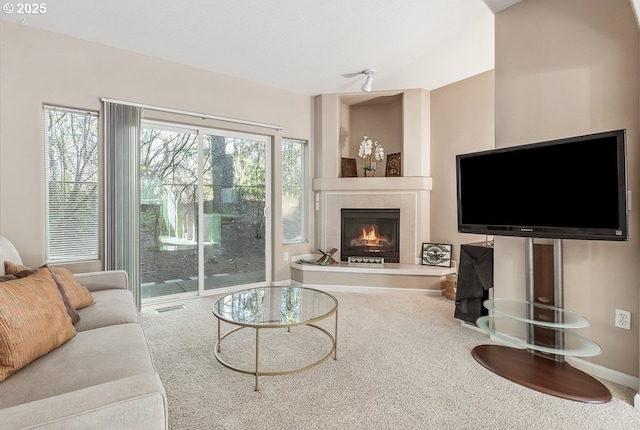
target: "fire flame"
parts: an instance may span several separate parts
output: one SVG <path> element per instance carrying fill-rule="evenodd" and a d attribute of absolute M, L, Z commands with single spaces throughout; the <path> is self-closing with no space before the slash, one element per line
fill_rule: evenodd
<path fill-rule="evenodd" d="M 378 241 L 382 239 L 382 238 L 378 233 L 375 226 L 371 225 L 368 229 L 368 231 L 364 226 L 362 229 L 362 234 L 360 238 L 362 240 L 367 242 L 372 241 Z"/>
<path fill-rule="evenodd" d="M 354 247 L 364 248 L 361 252 L 375 252 L 377 253 L 384 252 L 389 249 L 391 245 L 387 239 L 381 235 L 376 225 L 372 225 L 368 227 L 362 227 L 361 235 L 358 237 L 354 237 L 351 241 L 351 246 Z"/>

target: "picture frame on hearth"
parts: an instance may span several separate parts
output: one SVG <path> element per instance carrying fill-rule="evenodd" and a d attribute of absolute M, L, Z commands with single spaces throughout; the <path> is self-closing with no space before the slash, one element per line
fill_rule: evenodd
<path fill-rule="evenodd" d="M 424 243 L 422 243 L 421 264 L 424 265 L 442 267 L 451 267 L 452 263 L 451 255 L 452 249 L 452 244 Z"/>

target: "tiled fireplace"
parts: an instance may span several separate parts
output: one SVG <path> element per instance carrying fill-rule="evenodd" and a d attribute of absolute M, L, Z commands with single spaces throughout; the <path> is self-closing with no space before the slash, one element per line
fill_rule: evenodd
<path fill-rule="evenodd" d="M 392 233 L 386 232 L 387 238 L 382 240 L 390 240 L 395 243 L 393 252 L 397 253 L 397 257 L 385 257 L 385 262 L 396 262 L 408 264 L 417 264 L 420 245 L 429 235 L 428 192 L 423 190 L 404 190 L 400 189 L 390 190 L 324 190 L 319 190 L 317 210 L 315 211 L 316 239 L 317 247 L 324 249 L 338 248 L 339 253 L 334 256 L 345 262 L 350 252 L 342 241 L 342 232 L 343 228 L 342 217 L 342 209 L 357 210 L 393 210 L 397 215 L 397 230 Z M 339 188 L 352 185 L 341 181 L 339 185 L 330 184 L 331 187 Z M 378 179 L 382 182 L 387 178 L 366 178 L 371 180 Z M 348 236 L 355 233 L 347 232 Z M 392 178 L 397 180 L 406 178 Z"/>
<path fill-rule="evenodd" d="M 393 263 L 385 256 L 385 265 L 351 264 L 344 262 L 339 265 L 317 265 L 292 263 L 292 281 L 304 285 L 313 285 L 324 288 L 354 288 L 354 291 L 387 289 L 433 295 L 442 295 L 442 281 L 447 274 L 454 273 L 455 269 L 420 265 L 421 244 L 430 240 L 430 201 L 431 177 L 399 177 L 359 178 L 316 178 L 313 183 L 314 199 L 314 247 L 325 251 L 336 247 L 339 251 L 333 255 L 335 259 L 343 262 L 353 244 L 363 249 L 368 245 L 377 245 L 381 247 L 398 248 L 398 263 Z M 362 238 L 362 225 L 346 233 L 349 243 L 343 243 L 342 233 L 344 229 L 342 215 L 346 212 L 352 212 L 360 216 L 364 211 L 365 234 Z M 396 227 L 388 225 L 384 216 L 393 216 Z M 373 225 L 377 226 L 377 234 L 367 236 Z"/>
<path fill-rule="evenodd" d="M 400 249 L 400 209 L 396 208 L 390 209 L 371 208 L 367 209 L 341 208 L 341 261 L 347 261 L 349 257 L 376 257 L 383 258 L 384 262 L 399 263 Z"/>
<path fill-rule="evenodd" d="M 399 209 L 398 236 L 398 263 L 392 263 L 386 258 L 384 267 L 364 267 L 360 264 L 350 265 L 345 263 L 325 266 L 292 263 L 292 280 L 302 284 L 352 286 L 360 288 L 378 288 L 415 289 L 441 295 L 441 277 L 456 269 L 444 269 L 420 265 L 421 243 L 431 241 L 430 216 L 432 209 L 431 201 L 432 179 L 430 175 L 430 92 L 422 89 L 410 89 L 395 92 L 368 94 L 325 94 L 314 97 L 314 177 L 312 187 L 314 194 L 312 251 L 338 249 L 333 256 L 338 261 L 345 259 L 346 244 L 342 242 L 342 209 Z M 401 176 L 387 176 L 384 168 L 379 168 L 374 177 L 344 177 L 341 172 L 342 158 L 355 158 L 357 164 L 362 165 L 362 160 L 357 159 L 360 141 L 364 135 L 373 136 L 383 144 L 386 154 L 401 153 Z M 390 239 L 355 239 L 354 245 L 368 240 L 385 241 Z M 377 165 L 383 167 L 383 161 Z"/>

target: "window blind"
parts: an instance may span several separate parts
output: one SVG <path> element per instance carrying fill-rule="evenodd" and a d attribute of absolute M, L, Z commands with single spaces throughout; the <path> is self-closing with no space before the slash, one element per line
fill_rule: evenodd
<path fill-rule="evenodd" d="M 98 167 L 98 113 L 48 106 L 44 106 L 44 124 L 46 184 L 46 261 L 51 263 L 89 260 L 98 259 L 100 246 Z"/>

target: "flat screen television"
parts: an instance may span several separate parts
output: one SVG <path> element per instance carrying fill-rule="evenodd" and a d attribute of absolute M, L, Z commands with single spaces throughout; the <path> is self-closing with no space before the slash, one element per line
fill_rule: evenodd
<path fill-rule="evenodd" d="M 490 235 L 564 239 L 628 241 L 627 171 L 626 160 L 626 132 L 625 129 L 458 155 L 456 160 L 458 232 Z"/>

